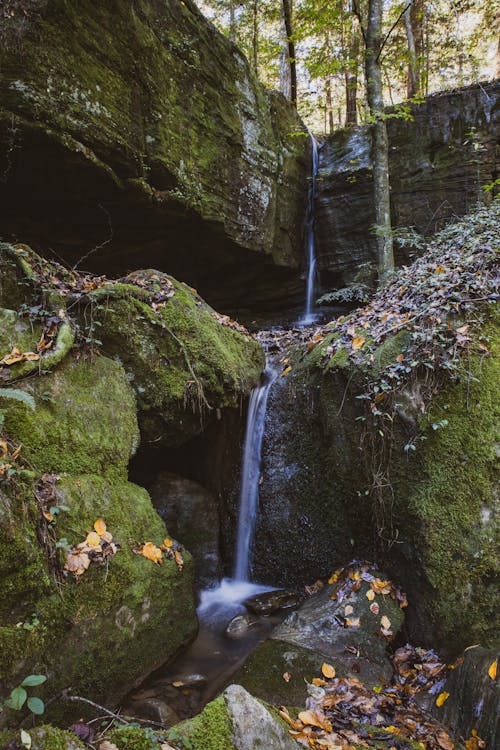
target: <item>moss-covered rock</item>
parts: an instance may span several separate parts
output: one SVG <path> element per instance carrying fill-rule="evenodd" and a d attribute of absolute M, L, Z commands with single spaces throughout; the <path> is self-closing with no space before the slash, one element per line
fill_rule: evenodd
<path fill-rule="evenodd" d="M 83 316 L 88 315 L 90 305 L 93 325 L 100 323 L 96 335 L 102 342 L 102 350 L 122 364 L 135 391 L 142 434 L 147 440 L 178 444 L 201 432 L 210 420 L 217 416 L 218 410 L 239 405 L 242 397 L 248 394 L 258 380 L 265 363 L 262 347 L 254 340 L 227 325 L 191 288 L 157 272 L 141 272 L 142 277 L 161 283 L 162 279 L 173 285 L 174 294 L 154 311 L 151 307 L 152 293 L 145 292 L 139 300 L 136 287 L 125 283 L 99 289 L 89 295 L 89 300 L 83 308 Z"/>
<path fill-rule="evenodd" d="M 284 296 L 278 285 L 266 285 L 267 264 L 297 269 L 302 259 L 302 227 L 306 194 L 308 138 L 293 106 L 278 94 L 265 91 L 240 51 L 205 20 L 193 2 L 141 0 L 133 6 L 121 4 L 113 9 L 84 0 L 37 3 L 36 8 L 14 7 L 2 28 L 0 97 L 1 195 L 9 218 L 2 228 L 3 237 L 12 233 L 40 246 L 51 247 L 73 263 L 95 248 L 87 260 L 88 267 L 122 272 L 146 263 L 174 273 L 227 300 L 248 300 L 258 292 L 256 283 L 248 284 L 248 274 L 257 271 L 267 295 Z"/>

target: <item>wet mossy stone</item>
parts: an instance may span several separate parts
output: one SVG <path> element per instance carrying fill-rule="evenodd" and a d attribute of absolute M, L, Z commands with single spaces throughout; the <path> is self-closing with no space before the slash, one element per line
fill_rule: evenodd
<path fill-rule="evenodd" d="M 16 385 L 34 397 L 36 406 L 33 411 L 14 403 L 6 405 L 5 428 L 10 437 L 23 445 L 23 458 L 40 473 L 48 472 L 75 474 L 83 473 L 126 476 L 128 461 L 138 447 L 139 439 L 134 394 L 123 367 L 109 358 L 70 355 L 51 373 L 23 380 Z"/>
<path fill-rule="evenodd" d="M 173 560 L 156 565 L 133 551 L 144 541 L 160 543 L 168 533 L 145 490 L 124 480 L 92 475 L 64 475 L 58 483 L 54 503 L 62 508 L 54 529 L 55 539 L 45 542 L 52 551 L 58 541 L 63 547 L 55 553 L 62 569 L 66 556 L 65 548 L 83 541 L 97 518 L 102 517 L 120 549 L 103 566 L 93 562 L 78 581 L 70 575 L 59 585 L 47 569 L 46 554 L 36 546 L 36 532 L 39 527 L 40 511 L 30 504 L 30 494 L 19 497 L 2 529 L 0 548 L 0 585 L 10 593 L 1 612 L 0 653 L 10 657 L 0 661 L 3 684 L 14 686 L 28 671 L 43 673 L 49 678 L 41 690 L 41 695 L 53 695 L 69 685 L 79 694 L 107 705 L 115 705 L 130 687 L 174 654 L 196 633 L 197 625 L 194 605 L 192 557 L 183 551 L 184 564 L 182 571 Z M 80 705 L 57 702 L 51 706 L 48 718 L 61 720 L 79 715 L 84 709 Z M 19 573 L 13 589 L 10 583 L 13 563 L 11 550 L 14 543 Z M 30 630 L 23 628 L 23 623 L 30 623 L 36 611 L 38 624 Z M 24 586 L 27 590 L 22 602 L 16 601 L 16 593 Z"/>
<path fill-rule="evenodd" d="M 154 311 L 151 307 L 152 294 L 145 292 L 139 298 L 137 286 L 125 283 L 102 288 L 88 295 L 94 321 L 100 322 L 99 334 L 103 353 L 121 363 L 136 395 L 142 436 L 147 441 L 161 441 L 168 445 L 180 444 L 203 430 L 211 419 L 216 418 L 219 410 L 238 406 L 258 381 L 266 360 L 261 345 L 250 337 L 220 322 L 220 316 L 190 287 L 156 271 L 145 271 L 140 274 L 145 278 L 165 279 L 174 288 L 174 294 Z"/>

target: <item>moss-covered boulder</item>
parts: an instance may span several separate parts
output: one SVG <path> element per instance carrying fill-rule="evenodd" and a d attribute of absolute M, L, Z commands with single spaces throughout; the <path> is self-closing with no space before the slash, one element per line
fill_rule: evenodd
<path fill-rule="evenodd" d="M 142 0 L 110 7 L 87 0 L 49 1 L 9 6 L 1 18 L 0 141 L 1 200 L 5 208 L 2 236 L 22 236 L 39 248 L 50 247 L 73 264 L 85 256 L 86 268 L 120 272 L 150 264 L 196 283 L 211 299 L 243 303 L 262 296 L 286 298 L 287 290 L 274 283 L 268 285 L 269 267 L 286 279 L 300 265 L 308 167 L 308 137 L 295 109 L 282 96 L 263 89 L 241 52 L 206 20 L 193 2 Z"/>
<path fill-rule="evenodd" d="M 496 203 L 466 218 L 439 235 L 422 258 L 399 272 L 392 284 L 374 296 L 367 306 L 325 326 L 310 343 L 289 355 L 296 364 L 281 384 L 280 409 L 273 413 L 273 427 L 264 442 L 280 440 L 280 474 L 265 465 L 260 494 L 263 509 L 256 538 L 255 563 L 258 577 L 272 584 L 276 559 L 289 584 L 308 583 L 328 574 L 332 561 L 340 564 L 349 556 L 377 560 L 402 586 L 409 597 L 408 620 L 412 639 L 456 651 L 472 643 L 494 644 L 497 637 L 496 612 L 498 608 L 498 510 L 499 338 L 494 285 L 500 205 Z"/>
<path fill-rule="evenodd" d="M 111 360 L 100 356 L 93 362 L 70 358 L 52 374 L 32 379 L 22 386 L 35 397 L 36 407 L 33 412 L 21 404 L 6 407 L 6 427 L 12 444 L 23 443 L 20 466 L 28 466 L 36 475 L 35 482 L 20 468 L 2 482 L 0 509 L 0 586 L 2 601 L 0 632 L 0 672 L 3 687 L 11 687 L 28 673 L 39 672 L 48 676 L 42 692 L 51 696 L 68 687 L 108 705 L 114 705 L 128 688 L 178 650 L 197 630 L 192 587 L 193 568 L 190 556 L 186 551 L 182 571 L 173 560 L 158 566 L 133 551 L 147 540 L 159 545 L 168 533 L 145 490 L 127 481 L 127 463 L 139 439 L 134 396 L 123 369 Z M 80 577 L 63 570 L 69 548 L 83 541 L 97 519 L 102 518 L 119 549 L 101 564 L 93 563 Z M 64 703 L 52 705 L 53 716 L 69 713 Z"/>
<path fill-rule="evenodd" d="M 122 364 L 136 394 L 141 431 L 146 440 L 172 445 L 179 444 L 201 432 L 222 409 L 237 406 L 255 385 L 265 364 L 265 357 L 261 346 L 242 331 L 241 327 L 211 309 L 194 290 L 170 277 L 155 271 L 138 272 L 119 284 L 105 286 L 89 294 L 81 308 L 81 324 L 84 330 L 90 317 L 93 335 L 101 341 L 102 351 Z M 154 290 L 170 289 L 168 298 L 156 306 Z M 149 282 L 149 290 L 144 290 L 132 285 L 134 279 Z"/>

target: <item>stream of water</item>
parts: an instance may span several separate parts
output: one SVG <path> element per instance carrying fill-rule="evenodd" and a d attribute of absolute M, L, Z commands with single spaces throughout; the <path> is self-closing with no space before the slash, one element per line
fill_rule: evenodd
<path fill-rule="evenodd" d="M 316 181 L 319 162 L 318 145 L 311 133 L 310 137 L 312 148 L 312 164 L 311 179 L 308 194 L 308 203 L 306 217 L 307 259 L 307 276 L 305 313 L 301 321 L 302 325 L 306 325 L 314 322 L 314 312 L 313 314 L 317 278 L 316 255 L 314 228 L 314 204 L 316 189 Z"/>

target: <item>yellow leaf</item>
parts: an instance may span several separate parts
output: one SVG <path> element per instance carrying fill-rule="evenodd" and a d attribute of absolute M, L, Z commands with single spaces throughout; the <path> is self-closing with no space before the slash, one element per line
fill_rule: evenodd
<path fill-rule="evenodd" d="M 167 548 L 171 548 L 173 545 L 173 540 L 169 538 L 165 538 L 163 542 L 163 543 Z"/>
<path fill-rule="evenodd" d="M 282 371 L 281 376 L 282 377 L 284 377 L 291 372 L 292 368 L 291 366 L 288 366 Z"/>
<path fill-rule="evenodd" d="M 441 707 L 446 702 L 449 697 L 449 693 L 447 692 L 441 692 L 436 699 L 435 704 L 436 702 L 436 706 Z"/>
<path fill-rule="evenodd" d="M 340 576 L 341 570 L 342 569 L 337 569 L 330 577 L 328 580 L 328 584 L 333 584 L 337 582 Z"/>
<path fill-rule="evenodd" d="M 490 666 L 488 670 L 488 674 L 489 676 L 492 680 L 496 680 L 497 675 L 498 663 L 496 659 Z"/>
<path fill-rule="evenodd" d="M 381 617 L 381 627 L 386 630 L 390 630 L 391 626 L 391 622 L 389 618 L 385 615 Z"/>
<path fill-rule="evenodd" d="M 365 338 L 361 337 L 355 337 L 352 339 L 352 343 L 351 345 L 353 350 L 357 350 L 361 349 L 364 344 L 366 340 Z"/>
<path fill-rule="evenodd" d="M 162 552 L 157 546 L 150 542 L 146 542 L 139 550 L 141 555 L 148 559 L 157 564 L 163 564 L 163 557 Z"/>
<path fill-rule="evenodd" d="M 435 273 L 437 274 L 441 274 L 445 272 L 446 268 L 442 265 L 437 265 L 435 269 Z"/>
<path fill-rule="evenodd" d="M 92 547 L 95 547 L 99 546 L 101 540 L 99 534 L 95 532 L 91 532 L 87 535 L 86 540 L 86 544 Z"/>
<path fill-rule="evenodd" d="M 366 597 L 369 601 L 373 601 L 375 597 L 375 592 L 371 589 L 369 589 L 366 593 Z"/>
<path fill-rule="evenodd" d="M 336 673 L 335 668 L 331 665 L 327 663 L 323 663 L 321 669 L 322 673 L 325 677 L 329 679 L 333 679 L 334 678 Z"/>
<path fill-rule="evenodd" d="M 312 684 L 316 686 L 321 686 L 319 687 L 325 686 L 328 684 L 324 679 L 320 678 L 313 678 L 312 680 Z"/>
<path fill-rule="evenodd" d="M 106 525 L 103 519 L 101 518 L 100 518 L 95 521 L 93 526 L 96 533 L 101 537 L 105 534 L 106 530 Z"/>

